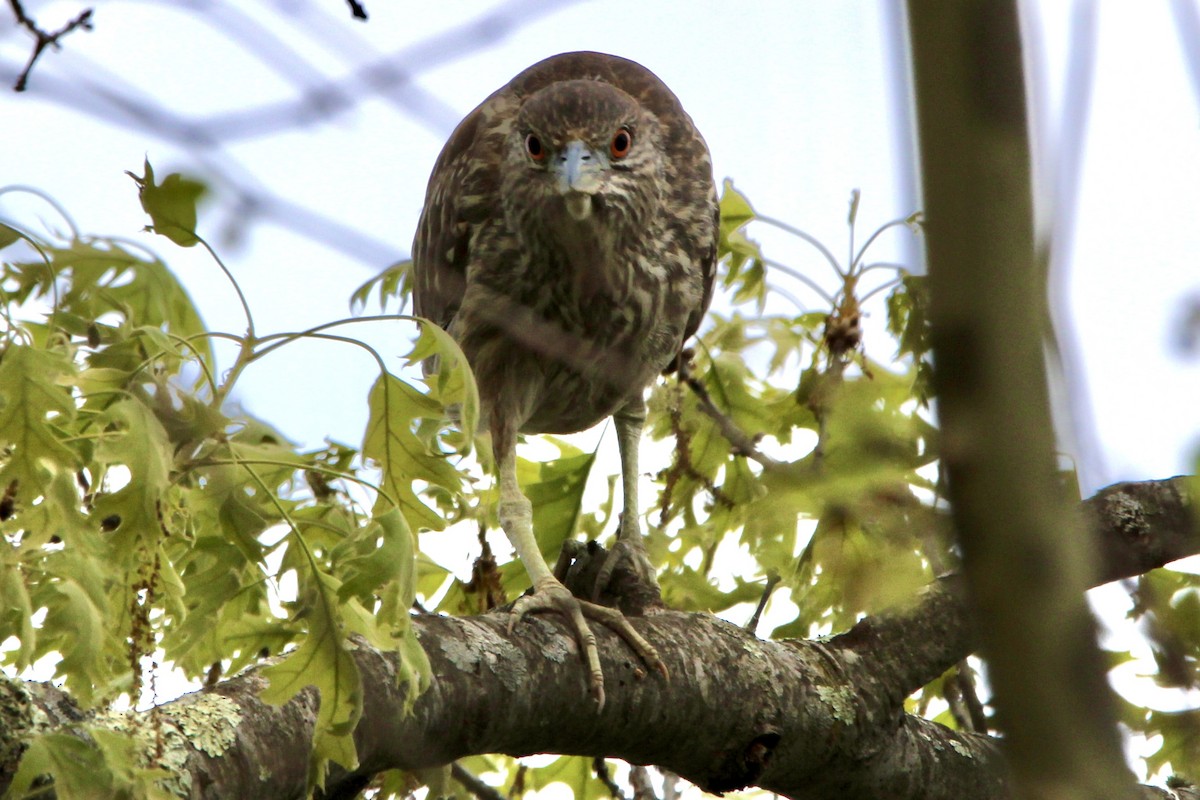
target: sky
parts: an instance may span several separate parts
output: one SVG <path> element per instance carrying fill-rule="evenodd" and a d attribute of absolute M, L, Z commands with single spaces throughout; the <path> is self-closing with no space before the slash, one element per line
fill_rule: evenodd
<path fill-rule="evenodd" d="M 182 278 L 211 328 L 239 333 L 247 326 L 233 292 L 205 254 L 137 233 L 146 224 L 130 177 L 148 157 L 159 175 L 180 169 L 214 181 L 215 200 L 202 209 L 200 225 L 243 286 L 260 333 L 296 330 L 346 316 L 353 288 L 408 252 L 431 166 L 456 121 L 521 69 L 556 52 L 588 48 L 630 57 L 653 70 L 675 91 L 710 145 L 717 181 L 730 177 L 760 212 L 801 227 L 840 254 L 846 250 L 846 211 L 851 189 L 861 189 L 859 240 L 879 225 L 917 210 L 904 44 L 895 29 L 901 6 L 894 0 L 763 0 L 741 3 L 687 0 L 367 2 L 368 22 L 353 21 L 341 0 L 211 2 L 201 15 L 185 0 L 95 2 L 94 31 L 73 33 L 35 65 L 27 93 L 0 92 L 0 185 L 34 185 L 61 203 L 84 231 L 139 238 L 161 254 Z M 1041 221 L 1055 233 L 1054 298 L 1069 381 L 1061 428 L 1064 447 L 1079 464 L 1085 493 L 1117 480 L 1160 478 L 1194 470 L 1200 434 L 1200 355 L 1177 347 L 1188 298 L 1200 303 L 1200 116 L 1172 11 L 1188 4 L 1045 1 L 1024 6 L 1037 149 Z M 330 343 L 304 343 L 281 350 L 243 375 L 235 399 L 301 443 L 360 442 L 374 362 Z M 770 256 L 826 283 L 832 276 L 816 251 L 762 225 L 751 230 Z M 7 21 L 0 28 L 0 86 L 11 86 L 29 53 L 30 40 Z M 0 195 L 0 218 L 62 226 L 45 203 L 31 196 Z M 356 328 L 398 367 L 412 329 L 394 322 Z M 883 237 L 873 257 L 919 267 L 920 243 L 902 229 Z M 26 10 L 49 29 L 77 14 L 87 3 L 25 1 Z M 813 310 L 820 298 L 782 276 L 779 283 Z"/>
<path fill-rule="evenodd" d="M 672 2 L 457 2 L 450 13 L 439 4 L 368 3 L 369 22 L 354 21 L 337 0 L 213 5 L 206 20 L 185 2 L 104 2 L 95 7 L 95 30 L 73 34 L 38 63 L 26 94 L 0 93 L 4 146 L 0 152 L 0 184 L 32 184 L 59 200 L 86 231 L 135 236 L 145 222 L 125 170 L 139 172 L 143 157 L 165 170 L 226 174 L 201 221 L 249 297 L 260 331 L 291 330 L 345 315 L 351 290 L 388 263 L 407 256 L 430 167 L 460 116 L 526 66 L 557 51 L 593 49 L 625 55 L 651 68 L 673 88 L 710 144 L 717 179 L 732 178 L 759 211 L 801 227 L 839 253 L 845 251 L 847 200 L 855 187 L 863 192 L 859 235 L 916 209 L 903 43 L 893 34 L 897 2 Z M 1163 477 L 1192 469 L 1200 426 L 1200 362 L 1175 348 L 1186 298 L 1200 295 L 1200 249 L 1197 110 L 1168 4 L 1047 2 L 1026 8 L 1044 207 L 1058 209 L 1056 292 L 1072 380 L 1069 449 L 1079 456 L 1086 491 L 1120 479 Z M 248 409 L 270 416 L 292 438 L 315 444 L 328 435 L 352 443 L 361 435 L 363 391 L 374 367 L 329 345 L 307 344 L 287 349 L 244 377 L 238 396 Z M 175 250 L 162 239 L 148 242 L 178 269 L 211 327 L 240 332 L 245 326 L 229 289 L 200 254 Z M 299 130 L 289 122 L 301 89 L 332 86 L 361 98 Z M 830 277 L 815 252 L 762 225 L 752 231 L 772 256 L 822 281 Z M 1090 86 L 1067 85 L 1080 9 L 1096 8 Z M 250 216 L 228 203 L 230 182 L 243 192 L 274 195 L 284 203 L 231 241 L 221 237 Z M 28 53 L 27 37 L 7 26 L 0 31 L 0 84 L 11 84 Z M 875 257 L 920 266 L 917 242 L 903 230 L 882 239 Z M 396 53 L 412 79 L 372 90 L 365 67 Z M 26 3 L 29 12 L 50 28 L 78 12 L 78 2 Z M 225 140 L 198 157 L 184 148 L 188 124 Z M 37 202 L 5 196 L 0 211 L 28 221 L 45 212 Z M 246 32 L 257 23 L 282 44 L 245 47 L 225 31 Z M 312 392 L 301 379 L 316 361 L 331 391 Z M 148 129 L 135 104 L 153 99 L 167 107 Z M 1089 110 L 1082 137 L 1063 121 L 1081 106 Z M 820 299 L 783 277 L 779 283 L 815 309 Z M 386 350 L 406 333 L 391 325 L 377 333 Z M 357 231 L 352 237 L 318 223 L 321 218 Z"/>

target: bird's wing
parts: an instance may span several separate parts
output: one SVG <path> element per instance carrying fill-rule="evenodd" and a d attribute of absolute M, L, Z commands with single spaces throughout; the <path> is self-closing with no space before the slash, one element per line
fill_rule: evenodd
<path fill-rule="evenodd" d="M 466 286 L 466 273 L 473 227 L 501 212 L 497 192 L 503 140 L 515 115 L 514 99 L 501 89 L 486 100 L 460 123 L 445 145 L 434 166 L 412 249 L 413 261 L 412 274 L 414 313 L 448 327 L 461 303 Z"/>

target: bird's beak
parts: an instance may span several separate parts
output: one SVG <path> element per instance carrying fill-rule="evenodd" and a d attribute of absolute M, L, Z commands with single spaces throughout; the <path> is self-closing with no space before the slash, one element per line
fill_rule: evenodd
<path fill-rule="evenodd" d="M 602 159 L 584 143 L 578 140 L 571 140 L 562 150 L 552 168 L 557 173 L 559 191 L 563 194 L 568 211 L 575 220 L 582 220 L 589 215 L 592 207 L 592 196 L 599 188 L 601 173 L 605 165 Z"/>

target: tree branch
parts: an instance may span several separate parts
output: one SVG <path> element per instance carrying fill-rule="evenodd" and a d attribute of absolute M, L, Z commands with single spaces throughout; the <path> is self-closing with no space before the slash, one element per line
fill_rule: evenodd
<path fill-rule="evenodd" d="M 85 9 L 56 32 L 48 32 L 39 27 L 35 21 L 27 15 L 20 0 L 9 0 L 17 23 L 31 33 L 35 39 L 33 50 L 24 68 L 14 84 L 14 91 L 22 92 L 26 89 L 29 75 L 36 61 L 47 47 L 60 48 L 60 39 L 77 29 L 92 30 L 91 17 L 94 9 Z"/>
<path fill-rule="evenodd" d="M 541 752 L 622 758 L 635 764 L 657 764 L 715 793 L 754 785 L 794 798 L 994 800 L 1011 797 L 998 739 L 956 731 L 903 712 L 904 697 L 974 649 L 965 605 L 949 577 L 927 588 L 913 609 L 865 619 L 847 633 L 824 641 L 763 641 L 739 627 L 708 615 L 666 611 L 632 621 L 656 645 L 672 678 L 637 678 L 638 660 L 610 631 L 596 630 L 609 698 L 601 714 L 590 700 L 572 636 L 556 621 L 535 616 L 508 636 L 504 614 L 462 618 L 420 615 L 412 620 L 431 662 L 435 682 L 405 717 L 393 658 L 357 640 L 352 647 L 364 690 L 364 712 L 354 736 L 361 765 L 352 772 L 335 769 L 327 780 L 327 797 L 342 786 L 388 768 L 415 769 L 444 765 L 467 755 L 499 752 L 516 756 Z M 159 708 L 166 746 L 161 760 L 189 778 L 193 797 L 303 797 L 317 695 L 310 689 L 280 708 L 258 699 L 265 680 L 254 668 L 209 690 L 193 693 Z M 1110 578 L 1127 576 L 1200 551 L 1190 504 L 1189 477 L 1107 488 L 1085 504 Z M 70 730 L 78 717 L 63 713 L 61 693 L 43 684 L 25 684 L 31 706 L 51 708 L 56 728 Z M 30 729 L 34 715 L 0 718 L 0 730 Z M 7 787 L 13 764 L 0 773 L 0 789 Z"/>

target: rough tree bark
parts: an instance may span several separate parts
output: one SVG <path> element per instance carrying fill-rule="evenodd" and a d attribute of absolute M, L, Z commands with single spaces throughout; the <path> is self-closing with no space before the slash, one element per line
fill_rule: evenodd
<path fill-rule="evenodd" d="M 612 634 L 597 633 L 610 695 L 603 713 L 595 712 L 571 635 L 558 622 L 534 617 L 509 638 L 503 614 L 458 619 L 425 614 L 414 621 L 433 665 L 434 683 L 405 717 L 391 657 L 359 643 L 354 656 L 363 675 L 365 710 L 355 735 L 361 765 L 353 772 L 335 769 L 328 779 L 326 797 L 363 784 L 364 777 L 384 769 L 432 767 L 471 754 L 552 752 L 617 758 L 664 767 L 715 793 L 755 785 L 793 798 L 998 799 L 1011 796 L 999 741 L 989 736 L 956 732 L 903 711 L 904 698 L 973 651 L 976 642 L 954 576 L 927 587 L 908 609 L 865 619 L 845 634 L 819 641 L 765 641 L 712 615 L 665 612 L 633 622 L 656 643 L 672 678 L 638 677 L 638 659 Z M 255 668 L 207 690 L 187 695 L 134 722 L 145 728 L 158 724 L 164 748 L 156 760 L 176 772 L 175 784 L 194 798 L 303 798 L 310 738 L 318 697 L 310 690 L 282 707 L 269 706 L 256 697 L 264 682 Z M 1093 531 L 1105 581 L 1135 575 L 1200 550 L 1189 477 L 1112 486 L 1084 503 L 1084 514 Z M 0 696 L 0 721 L 5 749 L 30 729 L 48 726 L 70 732 L 81 717 L 63 694 L 49 685 L 8 682 Z M 1147 797 L 1195 797 L 1199 795 L 1146 789 Z M 0 788 L 10 781 L 13 760 L 8 757 Z"/>

